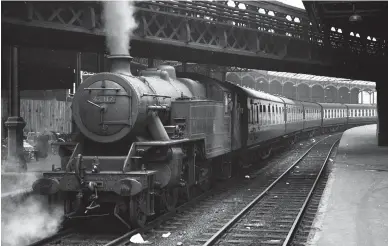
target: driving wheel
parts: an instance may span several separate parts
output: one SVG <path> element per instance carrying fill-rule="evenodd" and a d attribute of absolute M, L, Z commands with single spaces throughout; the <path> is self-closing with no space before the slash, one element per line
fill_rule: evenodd
<path fill-rule="evenodd" d="M 146 206 L 143 202 L 144 197 L 143 198 L 142 194 L 131 197 L 129 203 L 129 213 L 130 219 L 129 217 L 131 227 L 134 228 L 144 227 L 145 224 L 147 219 L 147 216 L 143 210 L 143 206 Z"/>
<path fill-rule="evenodd" d="M 178 188 L 168 188 L 164 190 L 162 195 L 162 199 L 164 206 L 167 210 L 167 211 L 171 211 L 174 210 L 178 201 L 179 196 L 179 192 Z"/>

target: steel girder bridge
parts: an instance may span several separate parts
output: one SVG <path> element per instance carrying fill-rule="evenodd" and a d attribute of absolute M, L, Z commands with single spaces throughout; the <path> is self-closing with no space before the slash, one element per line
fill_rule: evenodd
<path fill-rule="evenodd" d="M 373 80 L 373 73 L 379 78 L 387 59 L 388 41 L 376 36 L 371 40 L 350 35 L 338 27 L 317 29 L 310 21 L 306 12 L 277 2 L 223 1 L 204 2 L 200 1 L 142 1 L 136 3 L 137 8 L 136 17 L 139 25 L 131 42 L 131 56 L 226 66 L 235 66 L 256 69 L 304 73 L 357 79 Z M 105 51 L 104 34 L 101 17 L 102 5 L 97 2 L 2 2 L 2 16 L 3 42 L 10 45 L 32 46 L 56 49 L 70 49 L 79 51 L 100 52 Z"/>

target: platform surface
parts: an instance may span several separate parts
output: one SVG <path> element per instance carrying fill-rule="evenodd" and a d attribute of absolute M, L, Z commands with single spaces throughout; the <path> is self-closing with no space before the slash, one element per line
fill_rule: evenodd
<path fill-rule="evenodd" d="M 313 228 L 307 245 L 328 246 L 335 246 L 339 245 L 344 246 L 377 246 L 388 245 L 388 147 L 377 147 L 376 125 L 368 125 L 349 129 L 343 134 L 328 182 L 320 204 L 318 212 L 313 224 Z"/>

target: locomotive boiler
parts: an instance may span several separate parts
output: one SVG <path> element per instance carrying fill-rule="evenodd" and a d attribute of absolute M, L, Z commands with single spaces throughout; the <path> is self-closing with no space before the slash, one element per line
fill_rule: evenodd
<path fill-rule="evenodd" d="M 220 125 L 225 115 L 223 104 L 224 96 L 222 88 L 213 83 L 203 84 L 191 79 L 177 78 L 174 67 L 163 66 L 142 71 L 138 77 L 132 75 L 130 71 L 131 57 L 126 55 L 110 57 L 112 65 L 110 72 L 99 73 L 89 77 L 80 85 L 73 98 L 72 109 L 75 122 L 80 132 L 80 136 L 65 167 L 60 170 L 44 173 L 42 178 L 33 183 L 33 190 L 44 195 L 63 194 L 65 201 L 64 211 L 68 218 L 81 214 L 94 215 L 114 211 L 114 215 L 129 227 L 143 226 L 147 217 L 155 214 L 156 210 L 170 210 L 176 206 L 179 196 L 189 199 L 194 195 L 196 189 L 205 189 L 209 184 L 209 178 L 214 172 L 211 163 L 213 159 L 230 151 L 230 134 L 230 125 Z M 197 120 L 188 122 L 193 114 Z"/>

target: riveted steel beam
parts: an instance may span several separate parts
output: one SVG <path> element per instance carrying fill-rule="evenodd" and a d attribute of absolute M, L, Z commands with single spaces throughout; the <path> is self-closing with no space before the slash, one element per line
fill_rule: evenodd
<path fill-rule="evenodd" d="M 225 66 L 238 66 L 242 59 L 253 61 L 247 63 L 250 68 L 268 68 L 288 70 L 311 71 L 311 73 L 341 72 L 352 71 L 359 72 L 359 67 L 369 68 L 373 71 L 383 70 L 387 59 L 388 43 L 384 40 L 363 40 L 326 29 L 322 32 L 313 29 L 306 14 L 277 4 L 254 2 L 235 2 L 235 6 L 228 6 L 226 1 L 201 2 L 141 1 L 137 5 L 136 18 L 139 24 L 131 40 L 136 44 L 131 47 L 137 47 L 134 52 L 138 56 L 167 59 L 175 59 L 189 62 L 204 63 L 208 62 Z M 53 46 L 80 50 L 87 49 L 100 52 L 104 49 L 104 34 L 101 17 L 102 6 L 98 2 L 3 2 L 2 7 L 2 19 L 5 41 L 12 44 L 16 42 L 27 45 Z M 33 33 L 45 34 L 45 38 L 34 40 L 26 31 Z M 174 49 L 180 52 L 169 52 Z M 62 42 L 66 36 L 66 42 Z M 241 59 L 233 59 L 237 56 Z"/>

